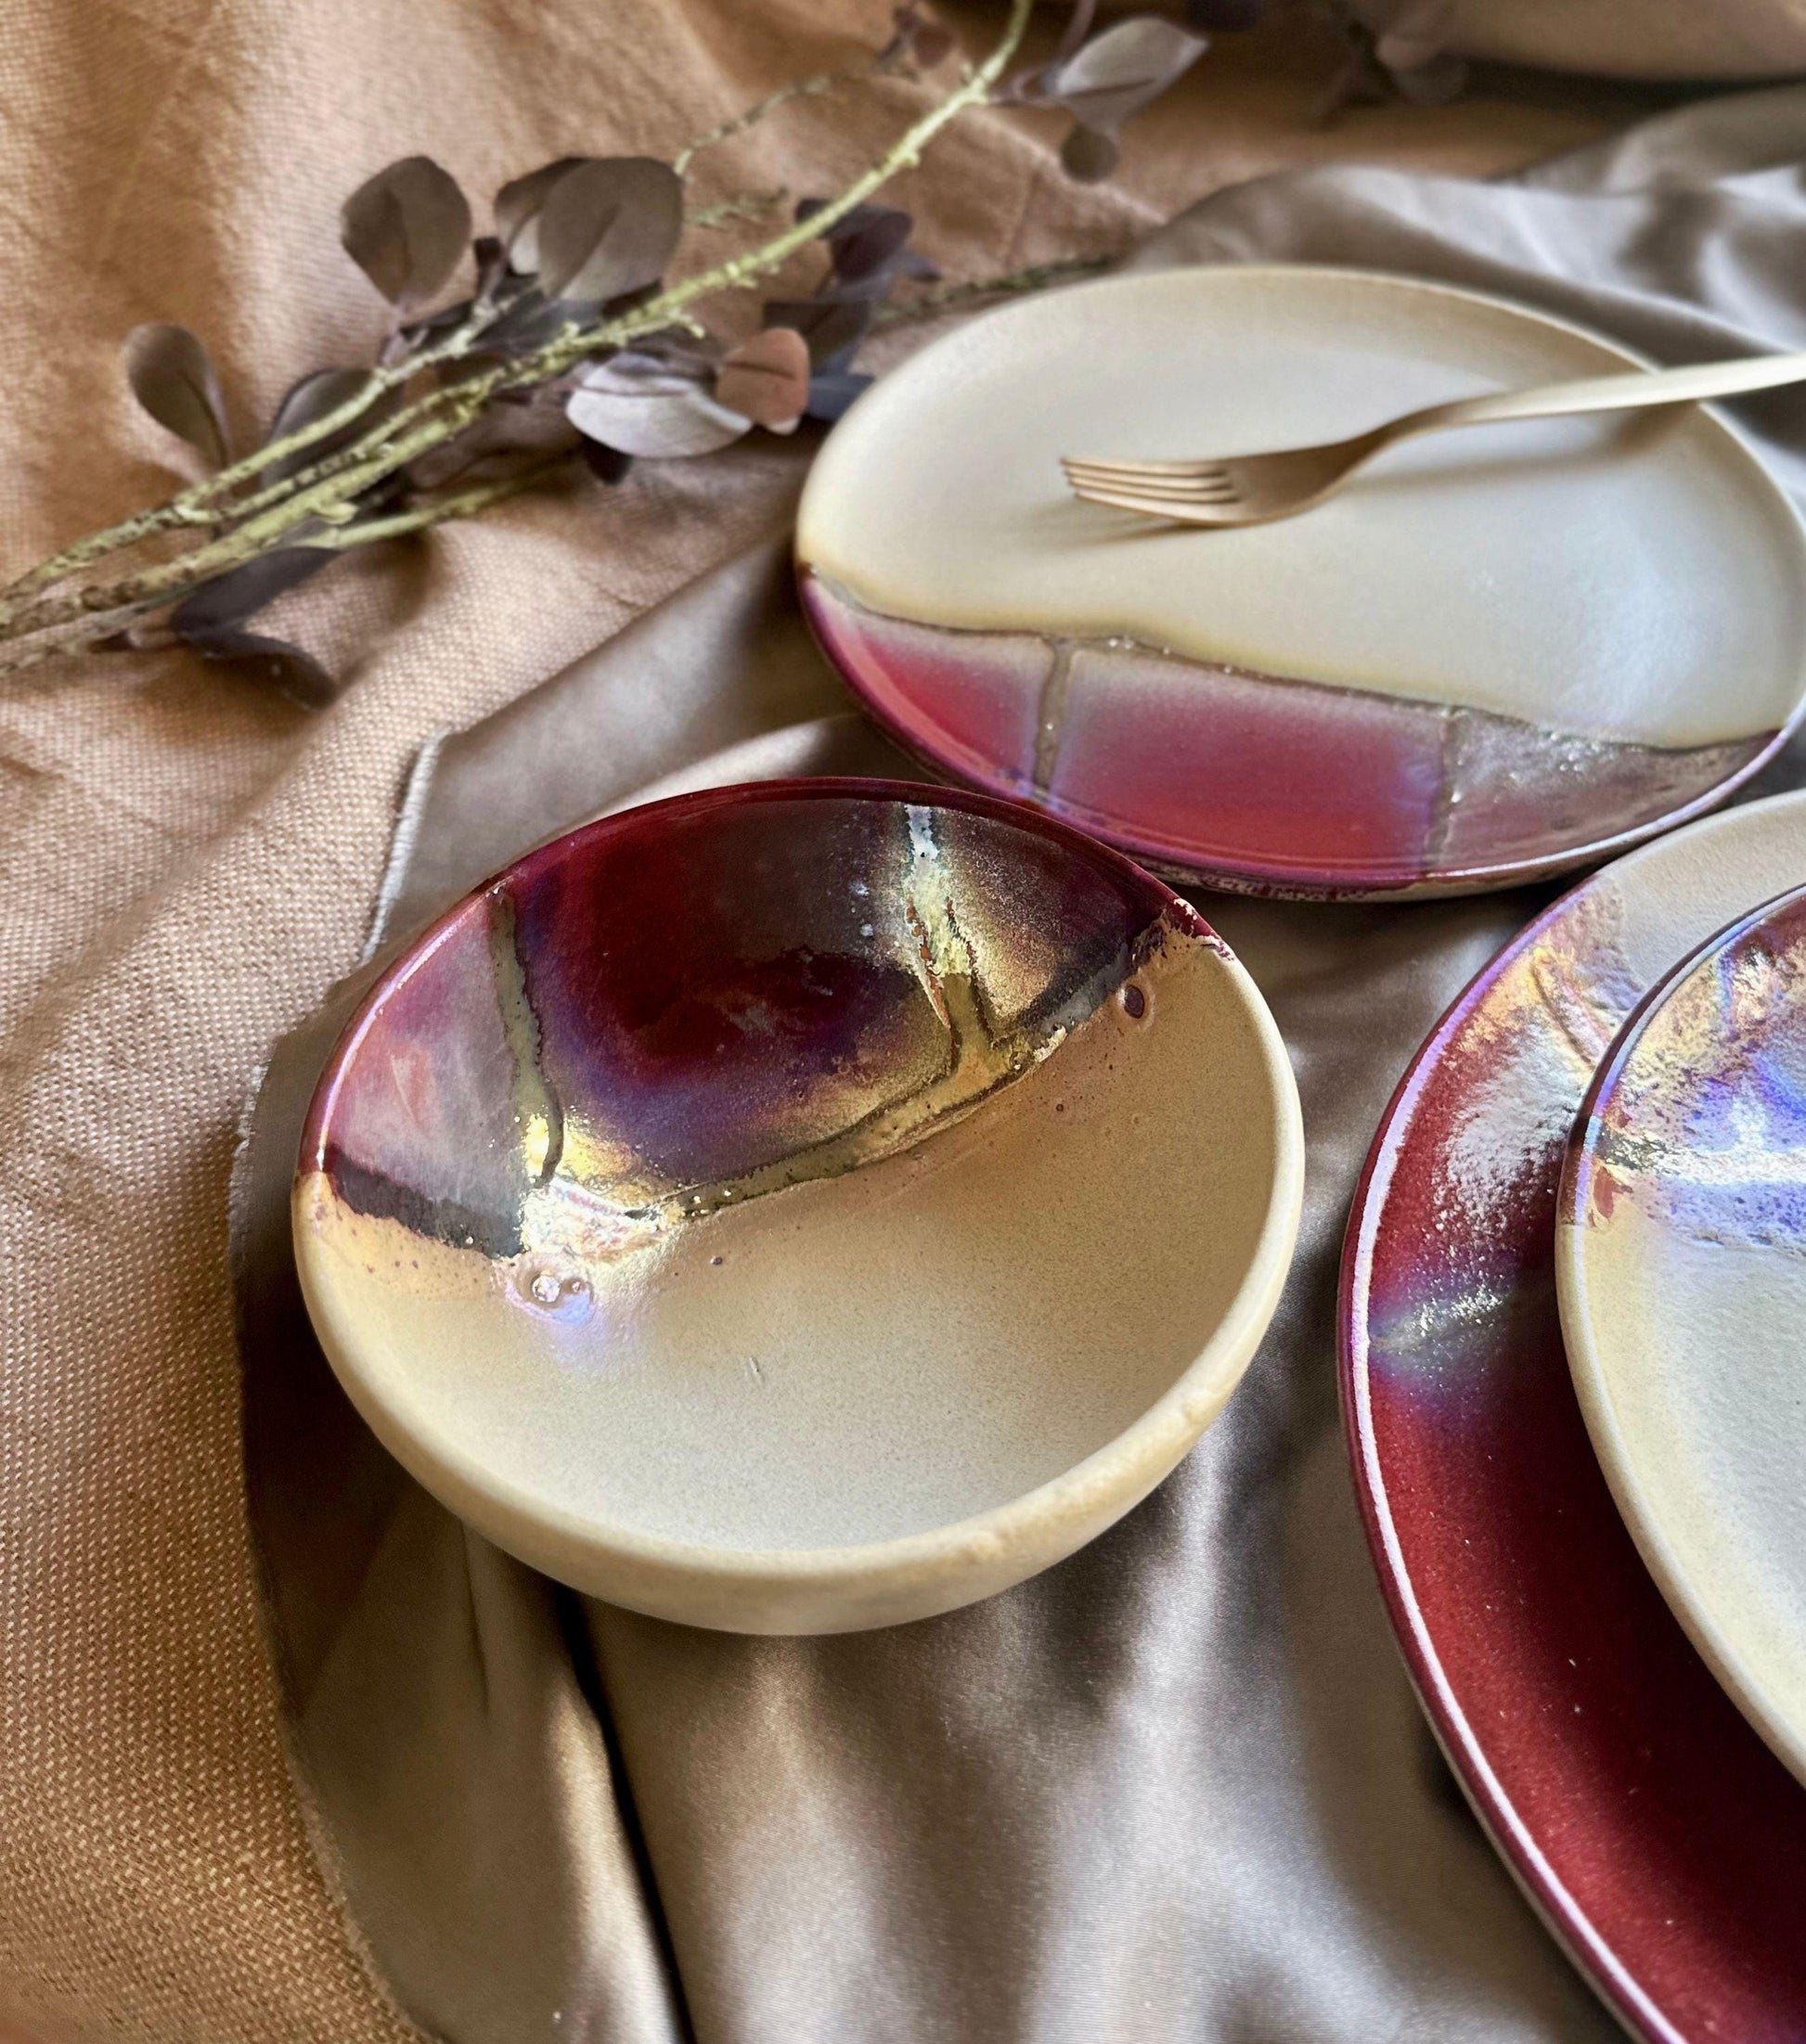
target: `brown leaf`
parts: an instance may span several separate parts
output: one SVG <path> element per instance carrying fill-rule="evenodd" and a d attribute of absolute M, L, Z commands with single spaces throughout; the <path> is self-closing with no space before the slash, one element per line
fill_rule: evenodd
<path fill-rule="evenodd" d="M 565 405 L 566 415 L 582 434 L 626 454 L 661 457 L 692 456 L 711 452 L 741 437 L 750 427 L 747 418 L 718 404 L 700 384 L 662 366 L 622 355 L 587 369 Z"/>
<path fill-rule="evenodd" d="M 452 176 L 430 158 L 416 156 L 393 163 L 370 178 L 344 203 L 341 218 L 342 245 L 386 299 L 405 312 L 413 311 L 443 289 L 457 268 L 471 234 L 471 208 Z"/>
<path fill-rule="evenodd" d="M 1112 174 L 1117 164 L 1120 153 L 1117 142 L 1113 135 L 1076 121 L 1065 137 L 1061 149 L 1061 162 L 1069 176 L 1080 183 L 1099 183 Z"/>
<path fill-rule="evenodd" d="M 1041 81 L 1041 96 L 1068 109 L 1086 127 L 1114 135 L 1126 120 L 1160 95 L 1200 57 L 1207 45 L 1206 38 L 1160 16 L 1139 16 L 1118 21 L 1092 39 L 1064 63 L 1051 68 Z"/>
<path fill-rule="evenodd" d="M 605 484 L 613 485 L 623 481 L 632 466 L 631 456 L 602 443 L 586 437 L 582 442 L 581 457 L 591 474 Z"/>
<path fill-rule="evenodd" d="M 370 372 L 348 367 L 328 367 L 313 372 L 298 380 L 280 400 L 264 444 L 268 444 L 285 438 L 331 413 L 364 388 Z M 278 480 L 337 451 L 398 406 L 399 391 L 389 392 L 350 424 L 271 464 L 263 473 L 266 480 Z"/>
<path fill-rule="evenodd" d="M 542 456 L 576 451 L 580 438 L 557 405 L 491 403 L 469 427 L 449 441 L 427 451 L 409 464 L 406 474 L 410 486 L 420 491 L 437 490 L 482 465 L 521 454 Z"/>
<path fill-rule="evenodd" d="M 199 587 L 170 613 L 169 625 L 174 636 L 209 660 L 239 665 L 303 704 L 317 707 L 337 693 L 336 684 L 316 659 L 290 643 L 248 631 L 244 621 L 285 591 L 295 586 L 339 558 L 331 549 L 299 546 L 278 549 L 251 560 Z"/>
<path fill-rule="evenodd" d="M 845 369 L 871 324 L 876 307 L 867 299 L 819 299 L 772 301 L 764 305 L 762 318 L 767 327 L 783 326 L 800 332 L 807 341 L 813 364 L 819 371 Z"/>
<path fill-rule="evenodd" d="M 656 283 L 677 243 L 682 228 L 683 186 L 669 166 L 650 157 L 587 160 L 554 181 L 537 214 L 539 286 L 548 298 L 601 303 Z"/>
<path fill-rule="evenodd" d="M 204 659 L 241 669 L 251 677 L 272 686 L 300 706 L 321 709 L 339 694 L 339 685 L 316 659 L 293 644 L 240 628 L 221 632 L 195 648 Z"/>
<path fill-rule="evenodd" d="M 810 351 L 803 335 L 792 328 L 769 327 L 732 350 L 724 360 L 715 384 L 715 399 L 729 409 L 775 431 L 793 431 L 810 400 Z"/>
<path fill-rule="evenodd" d="M 338 558 L 333 549 L 302 546 L 279 548 L 255 558 L 199 586 L 172 611 L 169 622 L 176 636 L 190 644 L 204 647 L 213 636 L 238 626 L 274 598 L 305 580 Z"/>
<path fill-rule="evenodd" d="M 537 217 L 551 188 L 567 172 L 593 159 L 567 155 L 506 184 L 495 198 L 494 212 L 497 233 L 509 253 L 510 266 L 516 273 L 530 273 L 537 267 Z"/>
<path fill-rule="evenodd" d="M 125 340 L 123 354 L 128 379 L 138 403 L 153 419 L 197 449 L 213 469 L 224 465 L 229 447 L 217 374 L 202 343 L 187 328 L 173 324 L 154 323 L 136 326 Z"/>

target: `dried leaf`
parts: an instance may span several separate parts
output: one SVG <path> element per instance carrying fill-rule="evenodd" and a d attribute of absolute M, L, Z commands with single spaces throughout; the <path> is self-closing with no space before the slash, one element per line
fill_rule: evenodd
<path fill-rule="evenodd" d="M 831 423 L 842 417 L 854 402 L 874 380 L 871 376 L 843 369 L 819 371 L 812 379 L 806 416 L 813 419 Z"/>
<path fill-rule="evenodd" d="M 330 702 L 339 692 L 339 685 L 316 658 L 291 643 L 239 628 L 223 630 L 205 642 L 195 642 L 195 649 L 205 660 L 241 668 L 250 677 L 266 683 L 303 707 L 317 710 Z"/>
<path fill-rule="evenodd" d="M 725 358 L 715 384 L 715 399 L 729 409 L 775 431 L 793 431 L 804 414 L 809 400 L 811 364 L 808 345 L 801 333 L 785 327 L 769 327 L 732 350 Z"/>
<path fill-rule="evenodd" d="M 509 254 L 510 265 L 518 274 L 530 274 L 538 266 L 537 219 L 549 190 L 567 172 L 593 159 L 567 155 L 510 182 L 497 193 L 493 206 L 497 233 Z"/>
<path fill-rule="evenodd" d="M 932 277 L 939 275 L 934 264 L 906 245 L 913 225 L 910 214 L 900 209 L 862 202 L 829 228 L 824 236 L 832 270 L 828 296 L 883 298 L 897 275 Z M 825 202 L 819 199 L 804 199 L 795 210 L 799 222 L 810 218 Z"/>
<path fill-rule="evenodd" d="M 633 457 L 597 440 L 586 438 L 582 442 L 581 457 L 591 474 L 605 484 L 613 485 L 621 482 L 631 469 Z"/>
<path fill-rule="evenodd" d="M 721 405 L 693 379 L 664 366 L 624 354 L 585 371 L 580 387 L 567 401 L 566 415 L 582 434 L 625 454 L 659 457 L 690 456 L 711 452 L 741 437 L 749 428 L 748 418 Z"/>
<path fill-rule="evenodd" d="M 314 707 L 332 699 L 337 687 L 317 660 L 286 642 L 247 631 L 244 621 L 279 595 L 303 582 L 339 557 L 330 549 L 301 546 L 279 549 L 257 558 L 199 587 L 174 611 L 168 623 L 175 636 L 210 660 L 243 664 L 295 700 Z"/>
<path fill-rule="evenodd" d="M 435 490 L 485 464 L 520 454 L 542 456 L 576 451 L 580 439 L 559 405 L 549 405 L 491 403 L 468 428 L 447 442 L 426 452 L 407 466 L 406 482 L 420 492 Z"/>
<path fill-rule="evenodd" d="M 762 309 L 765 326 L 791 328 L 802 334 L 807 343 L 813 366 L 818 372 L 845 369 L 870 328 L 875 308 L 870 300 L 823 298 L 796 301 L 771 301 Z"/>
<path fill-rule="evenodd" d="M 370 178 L 345 202 L 341 213 L 342 245 L 385 298 L 405 312 L 415 309 L 441 290 L 455 272 L 471 235 L 471 218 L 468 203 L 452 176 L 430 158 L 416 155 L 392 164 Z"/>
<path fill-rule="evenodd" d="M 1161 16 L 1137 16 L 1116 23 L 1088 43 L 1063 64 L 1051 68 L 1039 83 L 1042 97 L 1066 107 L 1084 126 L 1112 135 L 1134 114 L 1170 86 L 1205 52 L 1207 39 Z"/>
<path fill-rule="evenodd" d="M 669 166 L 650 157 L 587 160 L 553 182 L 537 216 L 539 285 L 548 297 L 587 303 L 606 302 L 656 283 L 677 246 L 682 228 L 683 186 Z"/>
<path fill-rule="evenodd" d="M 1119 160 L 1120 150 L 1114 135 L 1076 122 L 1064 138 L 1061 151 L 1062 165 L 1069 176 L 1081 183 L 1099 183 L 1112 174 Z"/>
<path fill-rule="evenodd" d="M 891 267 L 904 249 L 914 224 L 909 212 L 901 209 L 862 204 L 831 228 L 828 238 L 831 258 L 837 279 L 844 284 L 862 282 Z"/>
<path fill-rule="evenodd" d="M 365 387 L 369 371 L 344 367 L 329 367 L 310 373 L 291 387 L 279 403 L 264 444 L 267 445 L 298 431 L 335 410 Z M 351 424 L 272 464 L 264 472 L 266 480 L 276 480 L 293 473 L 340 449 L 397 405 L 400 392 L 388 394 Z"/>
<path fill-rule="evenodd" d="M 487 328 L 482 340 L 481 348 L 506 355 L 533 354 L 557 336 L 573 319 L 573 309 L 569 304 L 549 302 L 538 289 L 528 288 L 512 300 L 497 320 Z"/>
<path fill-rule="evenodd" d="M 277 597 L 304 581 L 338 558 L 333 549 L 296 546 L 277 549 L 255 558 L 199 586 L 171 613 L 170 623 L 177 636 L 191 645 L 202 646 L 219 633 L 234 629 Z"/>
<path fill-rule="evenodd" d="M 130 385 L 142 408 L 160 424 L 196 448 L 213 468 L 221 467 L 227 457 L 228 444 L 222 396 L 216 372 L 203 345 L 187 328 L 173 324 L 154 323 L 136 326 L 125 340 L 123 355 Z"/>
<path fill-rule="evenodd" d="M 1097 0 L 1074 0 L 1059 42 L 1050 64 L 1050 69 L 1057 69 L 1068 61 L 1083 45 L 1090 33 L 1096 13 Z"/>

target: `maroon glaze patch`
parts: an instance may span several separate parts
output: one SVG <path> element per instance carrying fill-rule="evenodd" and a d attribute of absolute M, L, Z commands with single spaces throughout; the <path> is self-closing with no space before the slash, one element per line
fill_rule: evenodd
<path fill-rule="evenodd" d="M 332 1061 L 311 1112 L 300 1165 L 322 1170 L 355 1212 L 394 1219 L 425 1237 L 505 1260 L 522 1253 L 527 1205 L 550 1188 L 624 1228 L 662 1203 L 711 1204 L 839 1169 L 917 1137 L 1022 1071 L 1121 988 L 1168 930 L 1207 935 L 1192 910 L 1120 855 L 1036 813 L 977 796 L 877 782 L 818 781 L 711 791 L 609 817 L 531 854 L 446 916 L 377 984 Z"/>
<path fill-rule="evenodd" d="M 894 619 L 866 609 L 803 566 L 802 602 L 819 643 L 878 720 L 915 753 L 972 785 L 1041 805 L 1172 877 L 1237 891 L 1305 896 L 1389 894 L 1516 883 L 1599 859 L 1710 806 L 1753 772 L 1781 741 L 1778 732 L 1696 749 L 1662 749 L 1562 734 L 1486 713 L 1208 664 L 1122 640 L 1072 642 L 1025 632 L 962 631 Z"/>

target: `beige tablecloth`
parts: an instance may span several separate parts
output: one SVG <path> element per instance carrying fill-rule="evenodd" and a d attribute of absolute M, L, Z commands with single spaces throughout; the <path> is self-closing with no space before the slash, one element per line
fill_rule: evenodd
<path fill-rule="evenodd" d="M 45 667 L 0 692 L 0 2009 L 40 2037 L 344 2043 L 411 2033 L 314 1851 L 263 1632 L 247 1524 L 224 1214 L 239 1112 L 257 1066 L 358 957 L 371 918 L 403 773 L 429 729 L 481 719 L 781 521 L 799 455 L 768 440 L 701 463 L 641 469 L 623 489 L 537 500 L 342 570 L 290 600 L 292 628 L 353 682 L 319 717 L 180 654 Z M 214 345 L 240 427 L 251 430 L 303 367 L 368 355 L 380 314 L 334 241 L 339 199 L 381 161 L 429 149 L 479 193 L 561 151 L 670 148 L 768 85 L 883 39 L 884 5 L 384 0 L 13 0 L 0 157 L 13 260 L 0 312 L 8 465 L 0 482 L 0 557 L 18 565 L 166 487 L 167 445 L 132 412 L 114 362 L 117 339 L 139 319 L 184 320 Z M 1495 81 L 1458 108 L 1361 109 L 1325 131 L 1309 121 L 1334 54 L 1291 18 L 1215 55 L 1139 132 L 1116 186 L 1079 190 L 1053 172 L 1046 121 L 987 116 L 965 124 L 905 185 L 929 248 L 957 275 L 1114 247 L 1205 191 L 1279 164 L 1348 161 L 1485 174 L 1584 138 L 1628 109 L 1609 94 Z M 932 2020 L 878 1998 L 794 1999 L 826 1891 L 783 1920 L 734 1922 L 686 1986 L 698 2035 L 987 2038 L 1013 2033 L 1040 1997 L 1086 2018 L 1085 1940 L 1045 1915 L 1005 1973 L 1014 2016 L 959 1960 L 961 1933 L 987 1900 L 955 1883 L 911 1888 L 903 1852 L 897 1884 L 869 1894 L 868 1950 L 908 1938 L 946 1958 L 947 2004 Z M 1488 2036 L 1583 2034 L 1594 2020 L 1477 1840 L 1465 1833 L 1445 1904 L 1482 2005 L 1516 2011 Z M 982 1724 L 1015 1724 L 1026 1751 L 1056 1769 L 1112 1709 L 1112 1647 L 1101 1629 L 1076 1642 L 1096 1665 L 1062 1718 L 1028 1720 L 1006 1688 L 949 1698 L 939 1765 L 972 1836 L 1014 1836 L 1032 1893 L 1057 1894 L 1049 1839 L 1015 1830 L 1011 1788 L 965 1759 Z M 771 679 L 778 699 L 752 703 L 679 660 L 621 723 L 621 790 L 832 698 L 819 671 Z M 819 189 L 859 162 L 920 95 L 895 83 L 843 102 L 813 101 L 722 156 L 719 184 Z M 681 1799 L 729 1695 L 780 1727 L 789 1676 L 750 1646 L 726 1690 L 704 1675 L 712 1641 L 670 1714 L 620 1728 L 645 1797 Z M 1301 1586 L 1353 1656 L 1387 1655 L 1335 1446 L 1294 1432 L 1312 1507 L 1343 1526 L 1325 1577 Z M 1299 1726 L 1301 1779 L 1433 1764 L 1399 1678 L 1380 1719 Z M 1059 1904 L 1148 1927 L 1151 2007 L 1172 1940 L 1208 1942 L 1210 1913 L 1185 1915 L 1179 1886 L 1147 1868 Z M 587 2035 L 667 2034 L 674 1937 L 707 1940 L 708 1895 L 685 1921 L 627 1924 L 620 1958 L 633 2018 Z M 1441 909 L 1401 932 L 1342 919 L 1347 967 L 1425 1023 L 1442 992 L 1413 962 Z M 1417 1960 L 1356 1883 L 1325 1902 L 1384 2006 Z M 1259 1909 L 1238 1934 L 1244 1964 L 1287 1944 L 1290 1870 L 1278 1811 Z M 1073 1566 L 1106 1592 L 1127 1553 L 1188 1538 L 1168 1503 Z M 1384 1093 L 1379 1072 L 1340 1090 L 1334 1061 L 1306 1081 L 1358 1144 Z M 785 1940 L 787 1998 L 767 2007 L 735 1986 L 735 1952 Z M 515 1999 L 505 1968 L 491 1973 L 500 2035 L 585 2035 Z M 1232 1768 L 1245 1697 L 1219 1694 L 1206 1743 Z M 1132 2008 L 1100 2009 L 1090 2036 L 1146 2036 Z M 1212 2034 L 1268 2037 L 1257 1996 Z M 1354 1870 L 1390 1848 L 1356 1832 L 1338 1844 Z M 1161 1794 L 1160 1781 L 1125 1777 L 1104 1802 Z M 1258 1379 L 1243 1395 L 1250 1422 L 1284 1384 Z M 701 1852 L 716 1819 L 704 1806 L 686 1814 Z M 1029 1625 L 998 1606 L 953 1625 Z M 620 1666 L 643 1638 L 631 1625 L 607 1647 Z M 1510 917 L 1464 942 L 1475 962 Z M 882 1758 L 883 1714 L 857 1735 Z M 1181 1647 L 1186 1612 L 1155 1613 Z M 1314 968 L 1308 1001 L 1336 997 Z M 1288 966 L 1255 959 L 1277 989 Z"/>

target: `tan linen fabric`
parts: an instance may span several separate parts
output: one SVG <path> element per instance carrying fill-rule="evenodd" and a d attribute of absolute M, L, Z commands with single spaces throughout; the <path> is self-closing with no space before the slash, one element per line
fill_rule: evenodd
<path fill-rule="evenodd" d="M 353 681 L 342 701 L 316 718 L 181 655 L 44 668 L 0 688 L 0 2009 L 44 2038 L 360 2040 L 407 2034 L 317 1869 L 287 1764 L 247 1543 L 223 1214 L 237 1115 L 255 1067 L 357 957 L 377 891 L 402 770 L 430 728 L 476 720 L 607 636 L 780 515 L 797 457 L 769 442 L 704 463 L 644 470 L 621 490 L 537 501 L 333 574 L 292 600 L 293 628 Z M 0 313 L 7 468 L 0 482 L 0 559 L 17 565 L 166 488 L 167 445 L 132 414 L 114 364 L 117 341 L 138 319 L 181 319 L 214 345 L 236 418 L 249 430 L 302 369 L 367 356 L 381 324 L 372 298 L 334 246 L 339 200 L 390 157 L 430 149 L 479 193 L 563 150 L 669 148 L 780 79 L 837 62 L 884 34 L 885 6 L 797 0 L 16 0 L 7 12 L 0 171 L 12 256 Z M 934 251 L 961 275 L 1104 247 L 1219 183 L 1290 161 L 1343 159 L 1486 173 L 1594 132 L 1611 104 L 1514 86 L 1454 109 L 1362 109 L 1327 132 L 1309 124 L 1331 58 L 1313 30 L 1284 23 L 1213 58 L 1133 144 L 1118 187 L 1079 192 L 1050 173 L 1047 122 L 984 118 L 950 138 L 907 185 Z M 710 185 L 818 187 L 858 163 L 920 96 L 897 84 L 843 103 L 806 101 L 778 128 L 725 152 Z M 648 708 L 645 772 L 664 753 Z"/>

